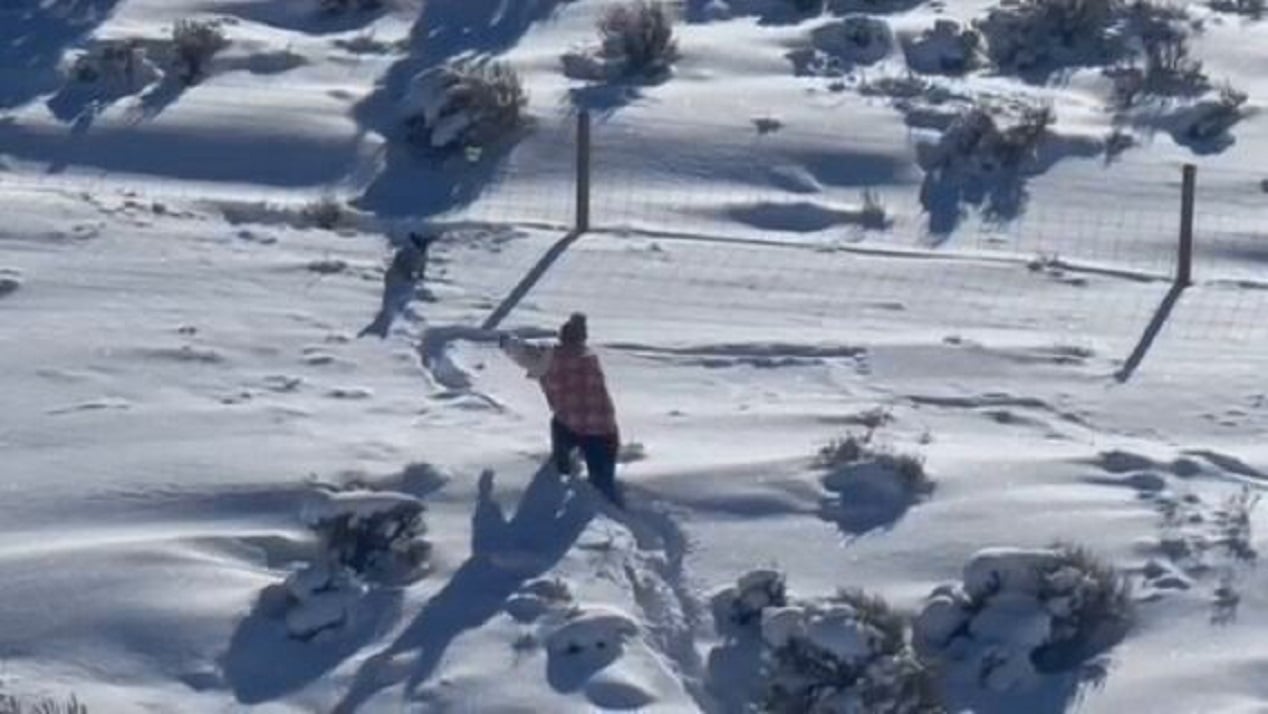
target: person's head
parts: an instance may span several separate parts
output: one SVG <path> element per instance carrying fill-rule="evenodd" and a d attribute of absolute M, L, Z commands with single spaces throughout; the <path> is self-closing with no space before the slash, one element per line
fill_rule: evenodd
<path fill-rule="evenodd" d="M 587 320 L 584 313 L 573 313 L 560 328 L 558 336 L 561 346 L 572 349 L 581 349 L 585 347 L 588 336 Z"/>

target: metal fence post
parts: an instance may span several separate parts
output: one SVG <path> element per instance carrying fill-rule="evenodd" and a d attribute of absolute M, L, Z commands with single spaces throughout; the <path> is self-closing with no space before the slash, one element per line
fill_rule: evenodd
<path fill-rule="evenodd" d="M 1175 282 L 1179 287 L 1186 287 L 1192 284 L 1192 262 L 1193 252 L 1195 196 L 1197 167 L 1191 163 L 1183 166 L 1183 176 L 1180 230 L 1180 240 Z"/>
<path fill-rule="evenodd" d="M 576 145 L 576 206 L 575 229 L 578 233 L 589 230 L 590 225 L 591 148 L 591 117 L 588 111 L 582 110 L 578 114 Z"/>

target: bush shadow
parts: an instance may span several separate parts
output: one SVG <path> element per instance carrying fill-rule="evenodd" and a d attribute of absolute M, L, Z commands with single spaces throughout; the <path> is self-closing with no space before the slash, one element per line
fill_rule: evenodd
<path fill-rule="evenodd" d="M 572 547 L 594 514 L 579 498 L 570 497 L 570 491 L 551 465 L 545 463 L 535 474 L 523 494 L 514 516 L 508 519 L 500 505 L 493 499 L 493 473 L 482 474 L 472 525 L 472 554 L 445 586 L 428 601 L 410 625 L 391 644 L 369 660 L 358 671 L 349 692 L 333 711 L 352 712 L 385 688 L 406 682 L 407 692 L 413 692 L 431 676 L 451 643 L 463 633 L 480 627 L 502 611 L 505 601 L 527 581 L 550 570 Z M 409 663 L 395 666 L 403 658 Z"/>

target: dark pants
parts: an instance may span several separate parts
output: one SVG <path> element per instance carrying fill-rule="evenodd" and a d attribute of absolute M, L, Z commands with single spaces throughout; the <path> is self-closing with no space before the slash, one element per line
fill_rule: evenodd
<path fill-rule="evenodd" d="M 594 436 L 577 434 L 557 419 L 552 419 L 551 424 L 552 448 L 552 460 L 560 474 L 572 472 L 572 457 L 575 450 L 580 450 L 585 460 L 588 477 L 593 486 L 611 500 L 620 504 L 620 499 L 615 482 L 615 469 L 619 445 L 615 435 Z"/>

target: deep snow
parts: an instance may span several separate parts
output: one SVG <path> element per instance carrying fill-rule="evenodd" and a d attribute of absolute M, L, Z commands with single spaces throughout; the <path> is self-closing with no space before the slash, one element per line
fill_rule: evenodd
<path fill-rule="evenodd" d="M 708 605 L 713 594 L 757 568 L 778 568 L 799 598 L 864 587 L 913 615 L 982 548 L 1044 548 L 1061 539 L 1087 545 L 1133 580 L 1139 620 L 1108 657 L 1099 687 L 1056 675 L 1003 694 L 950 681 L 950 703 L 984 712 L 1254 712 L 1264 710 L 1265 577 L 1227 542 L 1230 499 L 1266 483 L 1262 253 L 1262 155 L 1268 124 L 1257 112 L 1231 129 L 1232 144 L 1177 143 L 1163 114 L 1126 117 L 1140 144 L 1107 164 L 1100 144 L 1116 122 L 1103 104 L 1109 87 L 1094 67 L 1027 82 L 986 69 L 938 79 L 954 97 L 1049 97 L 1059 118 L 1034 175 L 1004 187 L 930 181 L 917 161 L 931 107 L 871 92 L 878 78 L 905 76 L 911 37 L 943 18 L 977 18 L 989 3 L 961 1 L 878 12 L 896 35 L 885 54 L 798 73 L 788 53 L 813 47 L 835 18 L 788 15 L 771 3 L 733 2 L 729 18 L 689 1 L 675 69 L 663 83 L 592 85 L 564 77 L 560 55 L 591 43 L 603 0 L 403 0 L 378 11 L 320 19 L 305 0 L 20 2 L 0 10 L 0 209 L 0 694 L 77 696 L 96 711 L 734 711 L 756 681 L 752 642 L 720 630 Z M 489 318 L 571 226 L 573 112 L 579 103 L 595 114 L 594 230 L 569 245 L 496 327 L 542 338 L 571 310 L 587 310 L 631 449 L 620 473 L 630 490 L 630 512 L 613 512 L 585 487 L 543 471 L 547 414 L 537 388 L 498 354 Z M 310 615 L 342 626 L 306 641 L 291 638 L 269 594 L 320 554 L 305 518 L 317 478 L 424 502 L 431 564 L 422 578 L 394 586 L 374 584 Z M 417 71 L 468 51 L 495 53 L 523 73 L 535 126 L 510 150 L 432 160 L 394 145 L 400 98 Z M 132 94 L 90 97 L 66 90 L 56 68 L 74 51 L 106 38 L 165 38 L 173 20 L 203 14 L 223 15 L 231 42 L 202 82 L 184 89 L 157 81 Z M 866 527 L 829 505 L 841 495 L 814 455 L 878 407 L 893 416 L 875 434 L 889 448 L 920 457 L 936 488 L 925 498 L 868 511 Z M 1194 49 L 1210 75 L 1246 91 L 1255 112 L 1268 94 L 1267 25 L 1193 5 Z M 1197 285 L 1182 295 L 1147 356 L 1126 383 L 1114 379 L 1168 291 L 1177 230 L 1179 162 L 1199 162 Z M 386 263 L 405 232 L 440 211 L 448 231 L 432 248 L 425 287 L 383 340 L 356 338 L 380 308 Z M 312 208 L 321 197 L 353 202 L 333 231 L 314 225 Z M 993 222 L 975 208 L 1025 193 Z M 887 220 L 868 219 L 863 192 L 878 195 Z M 1254 547 L 1266 523 L 1252 509 L 1247 546 Z"/>

